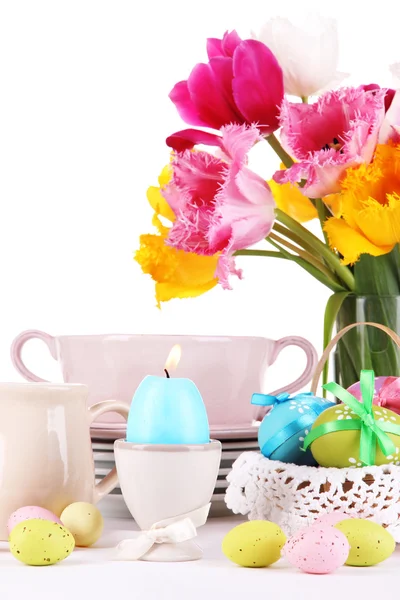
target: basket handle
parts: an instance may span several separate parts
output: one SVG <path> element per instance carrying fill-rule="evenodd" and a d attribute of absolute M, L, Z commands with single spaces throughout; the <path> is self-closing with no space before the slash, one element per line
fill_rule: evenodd
<path fill-rule="evenodd" d="M 339 340 L 350 330 L 361 325 L 365 325 L 374 327 L 383 331 L 396 343 L 400 349 L 400 337 L 388 327 L 377 323 L 369 322 L 357 322 L 345 327 L 335 335 L 326 347 L 316 367 L 314 375 L 311 384 L 311 392 L 316 394 L 318 383 L 325 364 L 331 351 L 336 345 Z"/>

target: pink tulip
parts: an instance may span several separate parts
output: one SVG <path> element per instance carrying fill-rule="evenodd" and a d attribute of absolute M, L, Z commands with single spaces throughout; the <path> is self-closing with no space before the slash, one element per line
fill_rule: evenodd
<path fill-rule="evenodd" d="M 260 177 L 246 167 L 247 153 L 260 138 L 259 130 L 254 126 L 231 125 L 221 128 L 222 135 L 218 144 L 224 158 L 217 157 L 207 152 L 197 150 L 176 152 L 172 164 L 173 175 L 171 183 L 163 189 L 163 194 L 176 216 L 167 242 L 178 249 L 203 255 L 212 255 L 220 253 L 216 275 L 224 288 L 230 289 L 228 278 L 231 273 L 241 277 L 241 272 L 236 269 L 233 257 L 235 251 L 256 243 L 268 235 L 273 225 L 275 204 L 268 184 Z M 215 140 L 211 139 L 211 144 L 216 145 Z"/>
<path fill-rule="evenodd" d="M 176 151 L 180 152 L 191 149 L 196 145 L 202 145 L 221 146 L 222 142 L 222 136 L 200 130 L 194 129 L 187 129 L 176 132 L 168 137 L 166 140 L 167 145 Z"/>
<path fill-rule="evenodd" d="M 344 88 L 323 94 L 315 104 L 291 103 L 284 99 L 281 111 L 281 139 L 284 146 L 297 162 L 288 169 L 276 172 L 272 178 L 279 183 L 297 183 L 306 180 L 303 191 L 306 196 L 316 198 L 340 191 L 340 179 L 347 168 L 363 163 L 369 163 L 372 159 L 378 140 L 378 136 L 385 114 L 385 100 L 386 90 L 382 89 L 364 90 L 362 86 L 358 88 Z"/>
<path fill-rule="evenodd" d="M 184 121 L 191 125 L 216 129 L 231 123 L 240 124 L 256 124 L 263 135 L 269 135 L 279 127 L 279 110 L 283 97 L 283 74 L 278 62 L 270 50 L 261 42 L 254 40 L 242 40 L 234 30 L 232 33 L 225 32 L 222 40 L 211 38 L 207 40 L 208 64 L 199 63 L 193 69 L 187 81 L 181 81 L 175 85 L 169 96 Z"/>
<path fill-rule="evenodd" d="M 395 93 L 396 93 L 394 89 L 388 88 L 382 88 L 377 84 L 372 83 L 370 84 L 364 84 L 360 86 L 364 91 L 375 91 L 379 90 L 384 89 L 385 93 L 385 111 L 386 113 L 389 109 L 391 105 L 394 98 Z"/>

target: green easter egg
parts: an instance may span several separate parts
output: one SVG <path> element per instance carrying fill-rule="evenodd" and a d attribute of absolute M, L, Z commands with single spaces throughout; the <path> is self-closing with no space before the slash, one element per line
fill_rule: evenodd
<path fill-rule="evenodd" d="M 371 566 L 379 563 L 389 558 L 394 551 L 396 544 L 392 535 L 382 526 L 366 519 L 347 519 L 335 525 L 347 538 L 350 545 L 350 552 L 345 564 L 352 566 Z"/>
<path fill-rule="evenodd" d="M 315 440 L 311 445 L 311 451 L 315 459 L 320 466 L 341 468 L 348 467 L 359 467 L 363 466 L 360 460 L 359 454 L 360 448 L 360 430 L 347 430 L 343 431 L 335 431 L 324 435 Z M 312 430 L 322 424 L 334 421 L 341 421 L 353 419 L 358 420 L 360 419 L 346 404 L 339 404 L 327 409 L 321 413 L 312 426 Z M 388 433 L 389 438 L 393 441 L 396 447 L 393 455 L 385 456 L 382 452 L 379 445 L 376 440 L 376 454 L 375 465 L 381 465 L 391 463 L 400 464 L 400 435 Z M 388 409 L 373 405 L 372 409 L 377 422 L 388 422 L 392 424 L 400 425 L 400 416 Z"/>
<path fill-rule="evenodd" d="M 280 558 L 282 549 L 286 541 L 286 536 L 278 525 L 268 521 L 256 520 L 240 524 L 232 529 L 224 538 L 222 544 L 222 550 L 226 557 L 236 564 L 245 567 L 266 567 L 276 562 Z"/>

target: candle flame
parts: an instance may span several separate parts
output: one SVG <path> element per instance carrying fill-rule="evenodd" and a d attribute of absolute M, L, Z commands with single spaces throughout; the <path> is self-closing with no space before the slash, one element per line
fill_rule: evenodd
<path fill-rule="evenodd" d="M 176 369 L 179 363 L 182 354 L 181 347 L 179 344 L 173 346 L 169 354 L 165 364 L 165 368 L 167 371 Z"/>

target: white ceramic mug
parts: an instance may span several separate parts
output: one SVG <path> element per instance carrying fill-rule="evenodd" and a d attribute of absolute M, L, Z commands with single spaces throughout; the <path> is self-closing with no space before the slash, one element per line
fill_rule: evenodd
<path fill-rule="evenodd" d="M 115 468 L 99 483 L 95 485 L 94 463 L 91 445 L 90 428 L 92 421 L 106 412 L 115 411 L 127 419 L 129 407 L 119 401 L 108 401 L 87 407 L 88 387 L 78 384 L 0 383 L 0 540 L 7 540 L 7 521 L 12 512 L 23 506 L 34 505 L 49 509 L 59 517 L 65 507 L 78 500 L 95 503 L 107 494 L 117 485 L 118 480 Z"/>
<path fill-rule="evenodd" d="M 163 368 L 171 347 L 178 343 L 182 349 L 182 358 L 173 376 L 186 377 L 194 381 L 201 393 L 206 406 L 210 425 L 214 429 L 230 427 L 249 427 L 255 418 L 261 418 L 266 410 L 253 407 L 250 402 L 253 392 L 277 394 L 283 391 L 294 393 L 303 387 L 310 381 L 317 359 L 317 353 L 311 343 L 301 337 L 291 336 L 276 340 L 259 337 L 205 336 L 185 335 L 91 335 L 54 337 L 41 331 L 32 330 L 21 333 L 14 341 L 11 350 L 12 361 L 17 370 L 26 380 L 38 382 L 44 381 L 28 369 L 23 362 L 21 355 L 24 344 L 34 338 L 42 340 L 47 346 L 52 357 L 60 363 L 64 381 L 82 383 L 90 386 L 89 405 L 112 397 L 130 404 L 134 393 L 143 378 L 148 375 L 163 375 Z M 299 346 L 306 353 L 307 363 L 304 371 L 298 379 L 273 392 L 266 388 L 266 375 L 268 367 L 273 364 L 282 350 L 291 345 Z M 93 427 L 113 428 L 124 427 L 117 415 L 107 414 L 106 418 L 98 421 Z"/>

